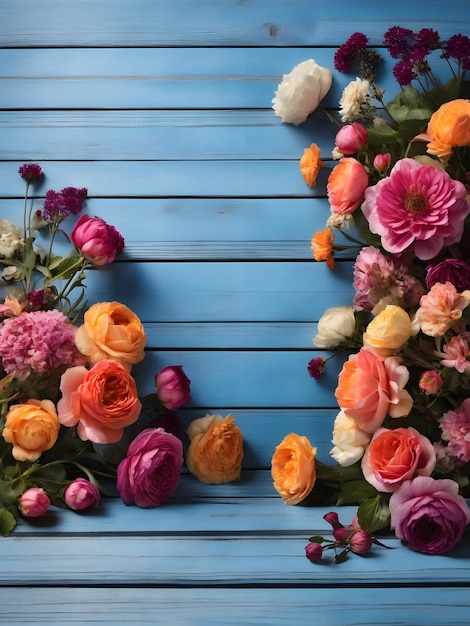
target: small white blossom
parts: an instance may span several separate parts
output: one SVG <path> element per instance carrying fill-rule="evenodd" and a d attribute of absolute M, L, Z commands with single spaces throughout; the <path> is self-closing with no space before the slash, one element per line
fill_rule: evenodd
<path fill-rule="evenodd" d="M 341 99 L 339 100 L 341 120 L 344 122 L 352 122 L 360 117 L 361 117 L 361 109 L 364 105 L 368 105 L 370 100 L 369 89 L 370 85 L 368 80 L 357 78 L 351 82 L 344 88 Z"/>
<path fill-rule="evenodd" d="M 11 259 L 15 257 L 15 255 L 23 249 L 24 243 L 24 235 L 23 228 L 17 226 L 8 220 L 4 219 L 0 219 L 0 257 L 7 259 Z"/>

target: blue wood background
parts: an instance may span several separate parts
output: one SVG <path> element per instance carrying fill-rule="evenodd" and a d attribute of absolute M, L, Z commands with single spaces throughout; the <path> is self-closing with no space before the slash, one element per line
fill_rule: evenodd
<path fill-rule="evenodd" d="M 146 359 L 135 371 L 142 394 L 152 393 L 155 372 L 168 364 L 182 365 L 192 382 L 192 401 L 181 415 L 185 424 L 208 411 L 234 415 L 245 436 L 245 479 L 238 485 L 204 488 L 194 482 L 182 482 L 173 503 L 151 518 L 112 501 L 88 518 L 58 516 L 56 528 L 19 525 L 16 537 L 1 543 L 2 570 L 0 606 L 10 623 L 31 623 L 31 605 L 38 623 L 145 623 L 204 624 L 273 623 L 364 624 L 448 624 L 468 624 L 468 551 L 438 560 L 396 549 L 381 558 L 355 559 L 340 567 L 314 569 L 302 554 L 306 537 L 325 528 L 320 512 L 283 506 L 271 486 L 268 470 L 274 447 L 291 430 L 307 436 L 327 462 L 333 421 L 337 411 L 333 391 L 341 360 L 329 361 L 327 374 L 318 384 L 308 376 L 306 364 L 316 354 L 312 342 L 318 318 L 328 306 L 351 303 L 352 258 L 341 257 L 334 272 L 312 260 L 310 238 L 330 214 L 324 187 L 329 168 L 322 170 L 318 187 L 309 190 L 300 174 L 298 160 L 309 143 L 318 142 L 328 163 L 335 128 L 315 118 L 297 128 L 280 122 L 270 105 L 281 76 L 308 57 L 333 70 L 333 53 L 354 31 L 363 31 L 380 51 L 383 34 L 392 25 L 435 28 L 444 38 L 459 32 L 470 34 L 469 0 L 369 2 L 301 0 L 23 0 L 0 0 L 0 216 L 19 222 L 24 188 L 16 169 L 27 160 L 40 163 L 47 176 L 35 199 L 39 206 L 48 188 L 88 187 L 87 211 L 115 225 L 126 238 L 126 250 L 109 271 L 91 273 L 88 300 L 121 300 L 142 317 L 149 339 Z M 336 108 L 344 85 L 355 76 L 335 73 L 325 106 Z M 397 92 L 387 55 L 377 80 L 390 98 Z M 381 584 L 373 593 L 376 611 L 371 610 L 369 586 Z M 192 498 L 192 508 L 182 512 L 177 505 Z M 426 587 L 443 583 L 429 595 Z"/>

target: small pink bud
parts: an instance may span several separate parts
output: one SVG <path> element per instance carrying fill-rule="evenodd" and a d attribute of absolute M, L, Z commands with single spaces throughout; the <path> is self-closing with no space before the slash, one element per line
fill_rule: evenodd
<path fill-rule="evenodd" d="M 332 534 L 336 541 L 338 541 L 342 542 L 346 541 L 351 533 L 351 529 L 342 527 L 343 528 L 338 528 L 334 529 Z"/>
<path fill-rule="evenodd" d="M 427 395 L 433 395 L 437 393 L 441 388 L 443 384 L 443 380 L 439 373 L 434 370 L 426 370 L 421 376 L 419 382 L 419 389 Z"/>
<path fill-rule="evenodd" d="M 335 512 L 329 512 L 323 516 L 323 519 L 328 523 L 335 529 L 338 528 L 342 528 L 343 526 L 339 521 L 338 514 Z"/>
<path fill-rule="evenodd" d="M 362 530 L 358 530 L 353 533 L 350 538 L 350 546 L 352 551 L 358 554 L 363 554 L 369 551 L 372 545 L 372 538 L 367 532 Z"/>
<path fill-rule="evenodd" d="M 156 375 L 155 380 L 156 394 L 165 407 L 170 410 L 174 411 L 190 400 L 190 380 L 184 372 L 182 366 L 167 366 Z"/>
<path fill-rule="evenodd" d="M 368 132 L 367 128 L 358 122 L 354 122 L 354 123 L 344 126 L 338 131 L 335 139 L 335 143 L 338 150 L 345 155 L 350 155 L 355 154 L 361 150 L 366 145 L 368 138 Z"/>
<path fill-rule="evenodd" d="M 386 172 L 390 166 L 391 160 L 391 153 L 380 153 L 375 156 L 373 163 L 376 170 L 381 173 Z"/>
<path fill-rule="evenodd" d="M 305 550 L 306 556 L 311 562 L 321 560 L 323 551 L 322 547 L 319 543 L 311 542 L 305 546 Z"/>
<path fill-rule="evenodd" d="M 49 498 L 43 489 L 34 487 L 26 490 L 20 497 L 18 503 L 21 514 L 26 517 L 40 517 L 44 515 L 49 508 L 51 503 Z"/>

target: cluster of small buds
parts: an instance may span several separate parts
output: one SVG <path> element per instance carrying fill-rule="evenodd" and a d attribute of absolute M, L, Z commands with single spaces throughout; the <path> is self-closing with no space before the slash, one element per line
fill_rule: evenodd
<path fill-rule="evenodd" d="M 306 557 L 312 562 L 316 562 L 321 560 L 325 550 L 332 549 L 334 552 L 334 560 L 336 564 L 345 561 L 350 552 L 357 554 L 366 554 L 371 548 L 373 544 L 379 545 L 383 547 L 387 547 L 361 528 L 356 517 L 351 524 L 346 527 L 340 522 L 337 512 L 329 512 L 323 517 L 333 528 L 332 534 L 334 539 L 326 539 L 321 536 L 316 536 L 310 537 L 309 542 L 305 547 Z"/>

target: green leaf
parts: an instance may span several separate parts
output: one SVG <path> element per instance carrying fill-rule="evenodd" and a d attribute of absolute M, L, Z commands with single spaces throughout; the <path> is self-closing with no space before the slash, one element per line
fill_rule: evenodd
<path fill-rule="evenodd" d="M 11 533 L 15 527 L 17 522 L 15 516 L 8 510 L 4 508 L 0 508 L 0 533 L 3 537 L 7 537 Z"/>
<path fill-rule="evenodd" d="M 324 540 L 325 539 L 321 536 L 313 536 L 308 539 L 309 542 L 321 544 Z"/>
<path fill-rule="evenodd" d="M 338 500 L 338 505 L 354 504 L 362 502 L 366 500 L 375 498 L 377 494 L 377 490 L 365 480 L 357 480 L 353 481 L 350 481 L 343 484 Z"/>
<path fill-rule="evenodd" d="M 10 481 L 0 480 L 0 503 L 6 506 L 15 503 L 20 496 L 26 489 L 26 482 L 23 480 L 18 480 Z"/>
<path fill-rule="evenodd" d="M 335 555 L 335 559 L 334 559 L 337 564 L 345 562 L 347 558 L 348 552 L 350 551 L 349 548 L 346 548 L 346 549 L 339 553 L 340 554 Z"/>
<path fill-rule="evenodd" d="M 362 529 L 369 533 L 373 533 L 388 526 L 390 522 L 390 513 L 388 505 L 388 497 L 386 502 L 383 494 L 378 494 L 375 498 L 371 498 L 361 503 L 357 513 L 359 523 Z"/>

